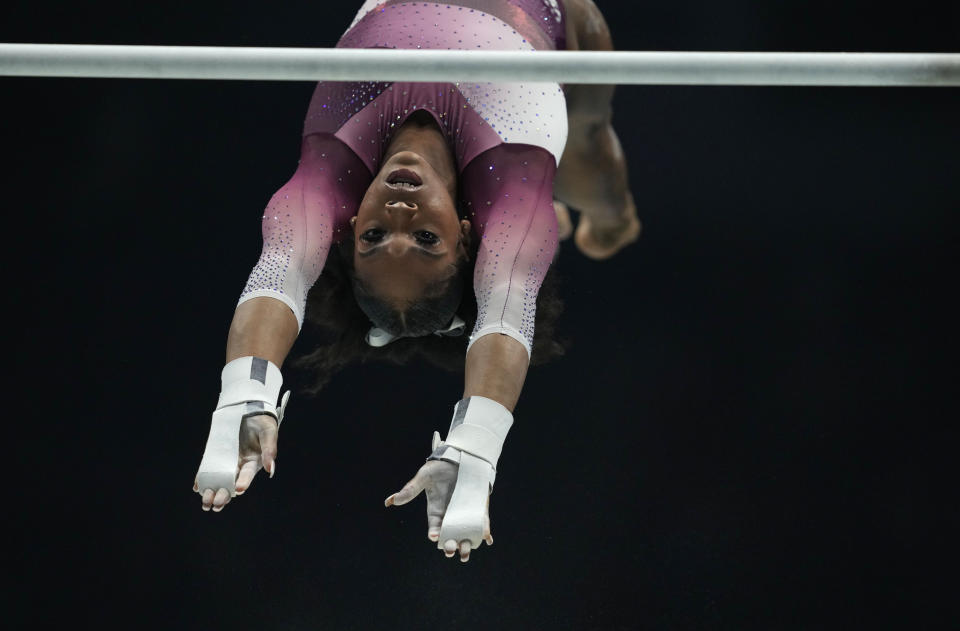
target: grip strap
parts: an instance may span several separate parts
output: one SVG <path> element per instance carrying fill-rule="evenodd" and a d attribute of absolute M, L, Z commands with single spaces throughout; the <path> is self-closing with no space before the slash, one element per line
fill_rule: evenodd
<path fill-rule="evenodd" d="M 489 463 L 494 470 L 496 468 L 505 438 L 513 422 L 513 416 L 503 405 L 489 398 L 478 396 L 472 396 L 459 401 L 456 405 L 446 440 L 442 444 L 471 454 Z"/>
<path fill-rule="evenodd" d="M 221 375 L 221 390 L 216 409 L 220 409 L 234 404 L 253 401 L 261 402 L 273 409 L 264 412 L 278 418 L 275 408 L 282 383 L 282 376 L 279 368 L 271 362 L 262 358 L 248 356 L 235 359 L 224 366 Z"/>

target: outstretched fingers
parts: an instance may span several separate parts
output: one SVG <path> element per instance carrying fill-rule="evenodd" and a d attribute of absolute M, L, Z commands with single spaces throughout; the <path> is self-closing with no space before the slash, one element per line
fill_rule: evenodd
<path fill-rule="evenodd" d="M 215 492 L 213 489 L 205 489 L 202 494 L 202 508 L 205 512 L 211 510 Z"/>
<path fill-rule="evenodd" d="M 215 491 L 212 489 L 205 489 L 202 494 L 202 509 L 209 512 L 211 509 L 215 512 L 220 512 L 226 504 L 230 502 L 231 497 L 229 491 L 223 487 Z"/>
<path fill-rule="evenodd" d="M 451 559 L 459 550 L 459 555 L 461 562 L 468 562 L 472 546 L 471 542 L 468 540 L 464 540 L 458 543 L 453 539 L 449 539 L 444 542 L 443 550 L 446 557 Z"/>
<path fill-rule="evenodd" d="M 237 495 L 241 495 L 248 489 L 254 478 L 260 469 L 260 465 L 254 460 L 248 460 L 242 464 L 235 485 L 235 490 Z"/>
<path fill-rule="evenodd" d="M 277 446 L 278 434 L 276 422 L 265 423 L 265 424 L 258 428 L 258 436 L 260 447 L 260 457 L 263 468 L 267 471 L 271 479 L 275 472 L 275 461 L 277 454 Z"/>
<path fill-rule="evenodd" d="M 442 524 L 443 514 L 431 514 L 429 511 L 427 517 L 428 527 L 427 536 L 430 541 L 437 542 L 440 534 Z"/>
<path fill-rule="evenodd" d="M 231 494 L 226 488 L 220 488 L 216 493 L 213 500 L 213 504 L 212 508 L 214 512 L 219 512 L 231 501 Z"/>
<path fill-rule="evenodd" d="M 389 496 L 384 502 L 385 506 L 402 505 L 408 503 L 419 495 L 426 487 L 429 478 L 421 470 L 399 491 Z"/>
<path fill-rule="evenodd" d="M 471 543 L 469 540 L 465 540 L 460 543 L 459 549 L 461 562 L 468 562 L 471 549 Z"/>
<path fill-rule="evenodd" d="M 489 547 L 493 545 L 493 538 L 491 532 L 490 520 L 489 515 L 489 498 L 488 496 L 487 505 L 487 510 L 485 511 L 484 518 L 483 539 Z"/>
<path fill-rule="evenodd" d="M 450 517 L 448 510 L 458 478 L 458 468 L 455 464 L 443 461 L 428 461 L 401 490 L 387 497 L 384 502 L 385 506 L 403 505 L 415 499 L 421 492 L 426 491 L 427 503 L 427 538 L 432 542 L 440 542 L 440 548 L 449 559 L 458 554 L 462 562 L 468 562 L 471 551 L 484 542 L 492 546 L 493 540 L 490 529 L 489 508 L 489 494 L 486 498 L 481 525 L 474 521 L 472 527 L 464 528 L 463 515 Z M 457 525 L 446 524 L 453 529 L 441 539 L 442 526 L 449 516 Z M 468 521 L 479 520 L 481 516 L 478 511 Z M 476 531 L 477 525 L 482 528 L 481 533 L 467 534 Z"/>

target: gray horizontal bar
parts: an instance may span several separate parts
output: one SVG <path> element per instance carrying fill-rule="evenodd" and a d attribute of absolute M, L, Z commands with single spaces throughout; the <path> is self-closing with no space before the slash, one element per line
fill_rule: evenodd
<path fill-rule="evenodd" d="M 328 81 L 359 80 L 397 81 L 552 82 L 576 84 L 769 85 L 819 86 L 960 86 L 960 54 L 932 53 L 687 52 L 442 50 L 141 46 L 42 44 L 0 44 L 0 75 L 50 77 Z"/>

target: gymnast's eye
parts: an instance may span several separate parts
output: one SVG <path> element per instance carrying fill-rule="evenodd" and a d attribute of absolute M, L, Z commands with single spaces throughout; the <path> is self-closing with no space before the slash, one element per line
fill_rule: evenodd
<path fill-rule="evenodd" d="M 378 242 L 382 239 L 384 234 L 384 230 L 377 228 L 373 228 L 365 231 L 359 236 L 361 240 L 367 243 L 374 243 Z"/>
<path fill-rule="evenodd" d="M 436 245 L 440 240 L 438 236 L 431 232 L 425 230 L 421 230 L 414 233 L 414 235 L 418 243 L 426 245 Z"/>

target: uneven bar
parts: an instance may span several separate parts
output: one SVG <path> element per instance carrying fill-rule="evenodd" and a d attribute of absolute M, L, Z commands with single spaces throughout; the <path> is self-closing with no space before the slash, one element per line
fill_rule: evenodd
<path fill-rule="evenodd" d="M 444 50 L 134 46 L 47 44 L 0 44 L 0 76 L 299 81 L 327 80 L 481 82 L 552 82 L 583 84 L 830 86 L 960 86 L 960 54 L 942 53 L 685 52 L 571 51 L 478 51 Z"/>

